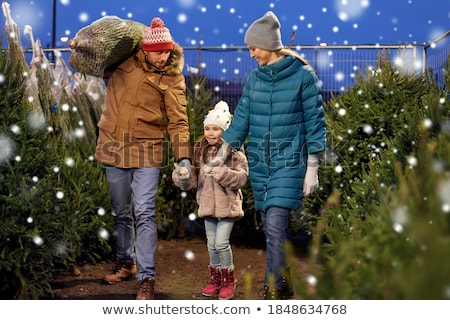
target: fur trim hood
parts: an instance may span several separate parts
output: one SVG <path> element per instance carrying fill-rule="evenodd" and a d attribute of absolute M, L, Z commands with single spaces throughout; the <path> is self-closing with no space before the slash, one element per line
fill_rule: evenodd
<path fill-rule="evenodd" d="M 179 44 L 174 42 L 174 48 L 171 52 L 170 56 L 167 62 L 165 68 L 159 69 L 152 65 L 146 62 L 145 56 L 141 49 L 136 52 L 135 56 L 136 64 L 141 67 L 145 70 L 150 72 L 165 73 L 168 75 L 178 75 L 182 73 L 184 66 L 184 59 L 183 48 Z"/>

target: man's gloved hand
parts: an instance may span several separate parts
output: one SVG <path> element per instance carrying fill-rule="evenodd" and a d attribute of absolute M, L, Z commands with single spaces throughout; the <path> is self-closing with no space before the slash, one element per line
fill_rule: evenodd
<path fill-rule="evenodd" d="M 317 190 L 319 184 L 318 175 L 319 162 L 317 156 L 314 154 L 309 154 L 308 157 L 307 164 L 307 168 L 304 180 L 303 193 L 305 197 L 309 196 L 309 195 Z"/>
<path fill-rule="evenodd" d="M 182 159 L 175 167 L 175 172 L 178 176 L 181 184 L 188 184 L 192 173 L 190 160 L 188 159 Z"/>
<path fill-rule="evenodd" d="M 217 167 L 223 164 L 229 155 L 231 151 L 231 147 L 224 141 L 220 148 L 219 149 L 214 159 L 213 159 L 204 166 L 204 170 L 207 175 L 211 172 L 212 168 Z"/>

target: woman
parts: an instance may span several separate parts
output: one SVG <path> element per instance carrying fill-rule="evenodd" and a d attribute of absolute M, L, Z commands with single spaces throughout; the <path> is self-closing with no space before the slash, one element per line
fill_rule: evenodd
<path fill-rule="evenodd" d="M 289 282 L 289 270 L 286 259 L 285 249 L 290 211 L 301 207 L 303 198 L 316 190 L 318 186 L 318 153 L 326 150 L 326 130 L 320 83 L 317 76 L 309 64 L 298 54 L 282 46 L 279 20 L 273 12 L 269 11 L 262 17 L 251 24 L 244 37 L 251 56 L 258 62 L 258 67 L 250 73 L 230 125 L 222 136 L 224 142 L 215 159 L 206 165 L 206 171 L 221 163 L 231 149 L 239 149 L 248 137 L 248 159 L 250 180 L 256 208 L 260 211 L 266 238 L 266 259 L 264 289 L 264 299 L 284 299 L 292 297 L 294 293 Z"/>

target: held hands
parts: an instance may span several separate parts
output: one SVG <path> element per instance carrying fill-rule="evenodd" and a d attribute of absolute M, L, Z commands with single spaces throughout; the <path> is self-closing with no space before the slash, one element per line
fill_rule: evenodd
<path fill-rule="evenodd" d="M 179 180 L 182 181 L 188 180 L 190 176 L 189 172 L 185 167 L 181 167 L 179 170 L 178 174 L 179 176 Z"/>
<path fill-rule="evenodd" d="M 319 162 L 317 156 L 313 154 L 309 154 L 308 157 L 306 174 L 304 180 L 303 193 L 305 197 L 309 196 L 309 195 L 317 190 L 319 183 L 318 176 L 318 172 Z"/>
<path fill-rule="evenodd" d="M 219 149 L 214 159 L 207 163 L 204 167 L 205 174 L 210 174 L 212 170 L 214 167 L 218 167 L 224 163 L 231 151 L 231 147 L 224 141 L 222 145 Z"/>

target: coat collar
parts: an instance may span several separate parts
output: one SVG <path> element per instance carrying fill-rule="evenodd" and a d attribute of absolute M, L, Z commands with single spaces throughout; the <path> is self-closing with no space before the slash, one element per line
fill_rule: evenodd
<path fill-rule="evenodd" d="M 276 63 L 260 66 L 257 67 L 259 77 L 266 81 L 277 81 L 281 80 L 290 76 L 298 70 L 303 64 L 297 59 L 293 56 L 288 55 Z"/>

